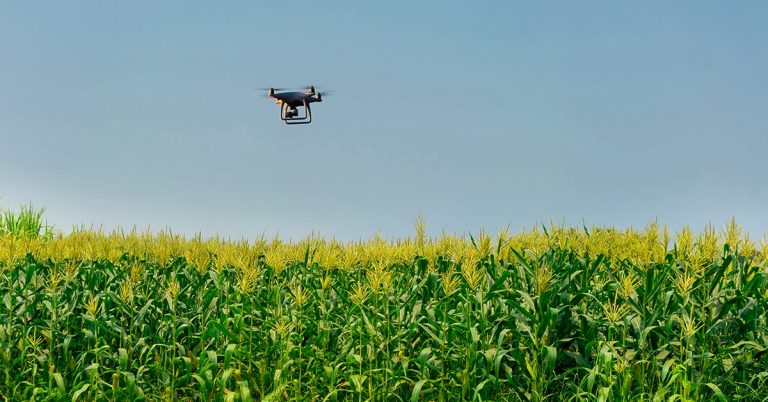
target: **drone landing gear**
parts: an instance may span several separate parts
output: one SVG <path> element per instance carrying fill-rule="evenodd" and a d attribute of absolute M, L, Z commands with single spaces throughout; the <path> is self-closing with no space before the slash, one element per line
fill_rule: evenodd
<path fill-rule="evenodd" d="M 307 124 L 311 123 L 312 119 L 311 114 L 311 109 L 308 102 L 304 101 L 303 103 L 304 111 L 305 111 L 303 116 L 299 116 L 297 109 L 292 107 L 285 103 L 282 104 L 280 114 L 281 114 L 281 118 L 285 123 L 290 125 L 295 124 Z"/>

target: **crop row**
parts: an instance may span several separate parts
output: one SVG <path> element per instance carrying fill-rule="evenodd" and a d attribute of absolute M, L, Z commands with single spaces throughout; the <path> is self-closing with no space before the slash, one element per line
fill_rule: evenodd
<path fill-rule="evenodd" d="M 672 241 L 664 230 L 652 227 L 640 232 L 606 229 L 545 229 L 513 235 L 427 238 L 418 224 L 415 239 L 340 244 L 315 237 L 293 244 L 274 240 L 254 243 L 193 239 L 172 235 L 78 233 L 46 239 L 0 236 L 0 396 L 12 400 L 463 400 L 762 400 L 768 393 L 768 268 L 764 252 L 731 227 L 721 236 L 710 229 L 696 236 L 684 231 Z"/>

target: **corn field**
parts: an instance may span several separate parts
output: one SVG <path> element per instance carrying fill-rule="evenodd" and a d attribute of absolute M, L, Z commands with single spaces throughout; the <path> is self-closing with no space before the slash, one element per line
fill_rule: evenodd
<path fill-rule="evenodd" d="M 674 234 L 654 222 L 641 230 L 590 227 L 542 226 L 518 233 L 426 236 L 423 221 L 417 220 L 414 237 L 391 240 L 376 237 L 360 242 L 340 242 L 315 236 L 294 242 L 272 239 L 233 241 L 217 238 L 186 237 L 170 233 L 77 231 L 67 235 L 35 236 L 0 231 L 0 397 L 4 400 L 160 401 L 191 400 L 222 401 L 663 401 L 768 400 L 768 245 L 754 243 L 733 221 L 721 231 L 708 226 L 701 234 L 685 228 Z"/>

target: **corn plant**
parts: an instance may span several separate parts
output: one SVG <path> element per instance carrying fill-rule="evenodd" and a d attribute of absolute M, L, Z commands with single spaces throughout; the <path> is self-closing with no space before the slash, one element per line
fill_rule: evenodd
<path fill-rule="evenodd" d="M 732 221 L 721 233 L 710 227 L 698 235 L 686 228 L 675 235 L 653 223 L 642 229 L 539 227 L 513 235 L 504 229 L 497 235 L 427 237 L 420 219 L 415 238 L 388 240 L 378 237 L 350 244 L 313 237 L 293 243 L 274 238 L 252 242 L 121 231 L 106 234 L 85 230 L 45 237 L 2 232 L 0 241 L 0 397 L 6 400 L 390 401 L 579 400 L 609 401 L 660 400 L 763 400 L 768 393 L 768 247 L 755 245 Z"/>

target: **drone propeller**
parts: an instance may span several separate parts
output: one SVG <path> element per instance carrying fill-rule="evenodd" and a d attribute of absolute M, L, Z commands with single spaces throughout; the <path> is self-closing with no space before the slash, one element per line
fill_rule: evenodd
<path fill-rule="evenodd" d="M 308 93 L 327 92 L 322 89 L 326 87 L 323 85 L 311 84 L 303 87 L 304 90 Z"/>
<path fill-rule="evenodd" d="M 258 90 L 263 91 L 267 91 L 267 93 L 265 96 L 266 98 L 270 98 L 274 97 L 276 91 L 277 92 L 281 92 L 287 89 L 285 88 L 268 87 L 264 88 L 258 88 Z"/>
<path fill-rule="evenodd" d="M 334 92 L 332 91 L 320 91 L 322 92 L 317 92 L 315 95 L 317 99 L 317 101 L 322 102 L 322 98 L 328 96 L 334 95 Z"/>
<path fill-rule="evenodd" d="M 316 86 L 312 85 L 307 85 L 309 86 L 304 87 L 306 93 L 313 96 L 317 96 L 318 100 L 322 100 L 322 97 L 333 95 L 335 91 L 329 91 L 325 90 L 321 91 L 317 90 Z M 288 91 L 292 89 L 298 89 L 300 88 L 272 87 L 261 87 L 255 89 L 262 91 L 267 91 L 266 97 L 270 98 L 274 97 L 275 93 L 278 92 Z"/>

